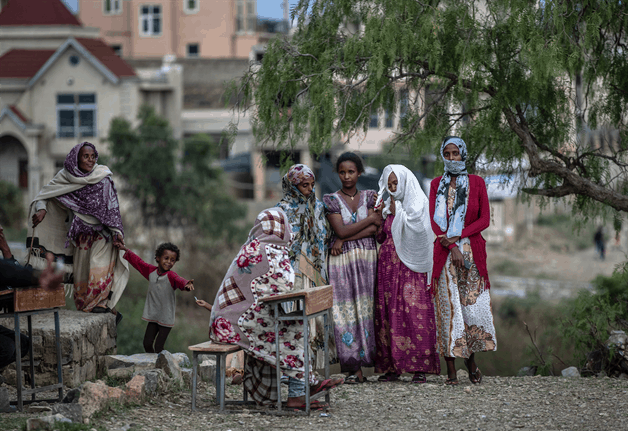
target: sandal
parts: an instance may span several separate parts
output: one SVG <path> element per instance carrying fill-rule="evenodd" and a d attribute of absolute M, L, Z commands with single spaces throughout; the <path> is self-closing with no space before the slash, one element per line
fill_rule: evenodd
<path fill-rule="evenodd" d="M 479 367 L 476 366 L 476 370 L 475 373 L 470 373 L 469 378 L 470 376 L 470 381 L 474 384 L 481 384 L 483 375 L 479 368 Z"/>
<path fill-rule="evenodd" d="M 411 381 L 411 383 L 421 384 L 423 383 L 427 383 L 427 381 L 426 377 L 424 373 L 415 373 Z"/>
<path fill-rule="evenodd" d="M 458 385 L 459 383 L 457 377 L 453 377 L 455 378 L 447 378 L 447 380 L 445 382 L 446 385 Z"/>
<path fill-rule="evenodd" d="M 470 382 L 473 384 L 480 384 L 482 380 L 482 374 L 477 364 L 474 363 L 476 370 L 475 372 L 471 372 L 471 368 L 470 364 L 469 359 L 464 359 L 464 363 L 468 371 L 469 377 Z"/>
<path fill-rule="evenodd" d="M 361 384 L 366 382 L 367 381 L 366 377 L 362 376 L 362 379 L 360 380 L 357 375 L 349 375 L 344 381 L 345 384 Z"/>
<path fill-rule="evenodd" d="M 382 375 L 378 378 L 378 382 L 391 382 L 396 381 L 399 379 L 399 375 L 395 373 L 389 372 L 386 373 Z"/>

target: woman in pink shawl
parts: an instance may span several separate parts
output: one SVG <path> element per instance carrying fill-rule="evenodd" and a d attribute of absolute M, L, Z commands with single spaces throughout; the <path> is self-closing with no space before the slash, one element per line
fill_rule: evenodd
<path fill-rule="evenodd" d="M 117 315 L 116 322 L 123 316 L 113 310 L 125 287 L 129 276 L 128 265 L 112 243 L 123 236 L 123 231 L 117 194 L 112 178 L 112 174 L 108 167 L 97 164 L 98 154 L 94 145 L 86 141 L 73 147 L 67 156 L 63 168 L 38 194 L 31 205 L 34 232 L 31 261 L 36 267 L 44 251 L 49 251 L 65 260 L 67 273 L 73 273 L 73 296 L 77 310 L 88 312 L 111 312 Z"/>

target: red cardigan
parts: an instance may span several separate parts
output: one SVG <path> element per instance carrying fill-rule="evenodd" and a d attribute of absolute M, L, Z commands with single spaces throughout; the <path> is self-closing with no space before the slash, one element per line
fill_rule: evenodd
<path fill-rule="evenodd" d="M 486 242 L 480 233 L 490 225 L 490 208 L 485 181 L 477 175 L 469 175 L 469 193 L 464 227 L 461 234 L 461 238 L 469 237 L 474 260 L 480 275 L 485 279 L 485 289 L 490 288 L 486 262 Z M 437 238 L 434 243 L 434 260 L 432 278 L 432 284 L 437 282 L 448 257 L 450 249 L 456 246 L 455 244 L 448 248 L 441 245 Z M 434 220 L 436 195 L 441 178 L 440 176 L 431 181 L 429 202 L 430 218 L 433 230 L 436 236 L 445 234 Z"/>

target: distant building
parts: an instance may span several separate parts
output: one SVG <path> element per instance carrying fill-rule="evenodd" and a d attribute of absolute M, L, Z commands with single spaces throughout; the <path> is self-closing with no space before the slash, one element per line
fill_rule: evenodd
<path fill-rule="evenodd" d="M 0 0 L 0 179 L 14 184 L 23 189 L 25 201 L 32 199 L 44 184 L 60 169 L 69 150 L 78 143 L 86 140 L 95 144 L 100 151 L 107 152 L 106 138 L 111 120 L 120 115 L 135 124 L 138 108 L 145 102 L 155 107 L 157 112 L 168 119 L 175 133 L 175 138 L 181 138 L 182 69 L 168 62 L 159 68 L 135 70 L 114 52 L 98 35 L 98 29 L 84 27 L 59 0 Z"/>
<path fill-rule="evenodd" d="M 257 0 L 79 0 L 78 18 L 87 25 L 100 28 L 100 36 L 123 58 L 160 58 L 166 55 L 174 55 L 179 58 L 247 58 L 252 47 L 266 41 L 274 33 L 288 31 L 283 21 L 257 20 Z"/>

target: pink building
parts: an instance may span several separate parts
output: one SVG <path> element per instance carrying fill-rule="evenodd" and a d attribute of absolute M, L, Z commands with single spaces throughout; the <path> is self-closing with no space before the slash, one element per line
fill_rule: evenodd
<path fill-rule="evenodd" d="M 253 46 L 267 40 L 257 29 L 256 0 L 79 0 L 78 18 L 87 26 L 101 28 L 100 36 L 120 55 L 126 58 L 153 58 L 173 54 L 178 57 L 222 58 L 247 58 Z"/>

